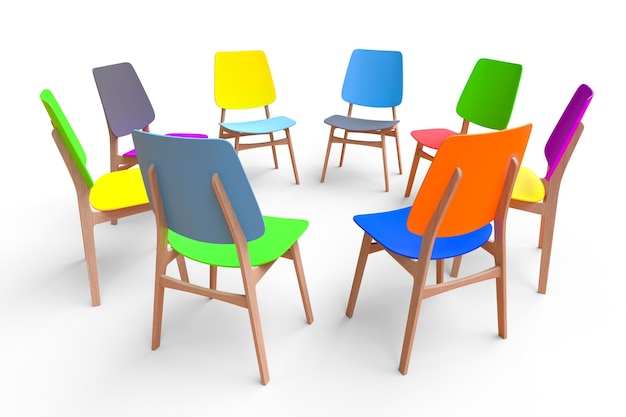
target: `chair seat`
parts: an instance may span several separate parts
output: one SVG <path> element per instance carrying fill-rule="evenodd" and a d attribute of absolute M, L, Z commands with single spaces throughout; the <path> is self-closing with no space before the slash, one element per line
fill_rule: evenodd
<path fill-rule="evenodd" d="M 339 115 L 334 115 L 325 119 L 323 123 L 342 129 L 353 131 L 357 131 L 368 132 L 389 129 L 395 126 L 399 123 L 399 120 L 379 120 L 363 119 Z"/>
<path fill-rule="evenodd" d="M 240 122 L 225 122 L 219 123 L 222 127 L 230 131 L 248 134 L 260 134 L 271 133 L 287 129 L 296 124 L 296 123 L 293 119 L 283 116 L 278 116 L 270 118 L 252 121 Z"/>
<path fill-rule="evenodd" d="M 116 171 L 104 174 L 94 184 L 90 190 L 89 200 L 93 208 L 102 211 L 107 211 L 147 204 L 149 201 L 139 168 L 131 168 L 131 169 Z"/>
<path fill-rule="evenodd" d="M 416 140 L 425 146 L 434 149 L 439 149 L 443 141 L 448 137 L 453 135 L 457 135 L 459 133 L 448 129 L 440 128 L 430 129 L 415 130 L 411 132 L 411 136 Z"/>
<path fill-rule="evenodd" d="M 292 247 L 308 227 L 308 221 L 304 220 L 263 216 L 265 227 L 265 233 L 259 238 L 248 242 L 248 248 L 252 267 L 262 265 L 276 260 Z M 186 257 L 202 263 L 224 267 L 238 268 L 240 265 L 235 244 L 220 244 L 203 242 L 183 236 L 170 229 L 168 233 L 168 240 L 173 249 Z"/>
<path fill-rule="evenodd" d="M 411 207 L 384 212 L 358 215 L 354 216 L 354 221 L 377 242 L 388 250 L 401 256 L 417 259 L 421 248 L 422 236 L 410 232 L 406 226 L 408 217 Z M 431 259 L 441 259 L 452 258 L 472 251 L 480 247 L 490 238 L 492 231 L 492 226 L 490 223 L 477 230 L 460 236 L 436 238 Z"/>
<path fill-rule="evenodd" d="M 541 178 L 534 173 L 531 169 L 521 166 L 515 182 L 512 194 L 512 199 L 515 200 L 530 202 L 539 202 L 543 200 L 545 196 L 545 188 Z"/>

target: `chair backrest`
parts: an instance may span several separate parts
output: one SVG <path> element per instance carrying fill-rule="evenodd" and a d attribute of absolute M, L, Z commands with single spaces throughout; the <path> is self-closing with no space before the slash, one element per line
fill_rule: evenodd
<path fill-rule="evenodd" d="M 260 50 L 251 50 L 247 51 L 223 51 L 215 53 L 214 66 L 214 95 L 216 104 L 223 109 L 251 109 L 265 106 L 273 103 L 276 99 L 276 91 L 266 54 Z"/>
<path fill-rule="evenodd" d="M 423 235 L 453 173 L 457 167 L 461 169 L 462 175 L 459 185 L 448 208 L 436 236 L 457 236 L 479 229 L 494 220 L 500 202 L 509 164 L 513 156 L 518 162 L 522 160 L 532 128 L 531 123 L 515 128 L 485 133 L 451 136 L 444 141 L 432 163 L 417 194 L 408 218 L 407 226 L 411 232 Z"/>
<path fill-rule="evenodd" d="M 109 128 L 117 138 L 132 134 L 132 130 L 144 128 L 154 121 L 155 113 L 144 88 L 133 66 L 127 62 L 94 68 L 93 74 Z"/>
<path fill-rule="evenodd" d="M 145 185 L 149 184 L 148 170 L 151 165 L 155 165 L 168 228 L 181 235 L 195 240 L 212 243 L 234 243 L 219 203 L 211 185 L 212 175 L 218 173 L 223 183 L 247 239 L 252 240 L 261 236 L 265 229 L 263 218 L 253 191 L 236 152 L 230 142 L 220 139 L 206 139 L 174 137 L 135 130 L 132 135 Z M 148 191 L 150 202 L 154 208 L 153 195 Z"/>
<path fill-rule="evenodd" d="M 403 58 L 401 52 L 396 51 L 376 50 L 355 49 L 352 53 L 345 76 L 342 91 L 342 97 L 346 102 L 363 106 L 384 108 L 385 107 L 395 107 L 402 103 L 403 95 Z"/>
<path fill-rule="evenodd" d="M 495 130 L 506 129 L 511 117 L 522 73 L 522 66 L 518 64 L 484 58 L 480 58 L 476 63 L 459 98 L 456 109 L 457 114 L 464 119 L 476 125 Z"/>
<path fill-rule="evenodd" d="M 548 168 L 545 179 L 549 181 L 562 159 L 583 117 L 594 94 L 590 87 L 585 84 L 581 84 L 577 89 L 555 127 L 546 144 L 544 150 L 545 156 L 548 164 Z"/>
<path fill-rule="evenodd" d="M 83 148 L 79 140 L 52 92 L 45 88 L 40 94 L 40 98 L 51 120 L 53 126 L 59 134 L 67 150 L 86 185 L 90 189 L 93 185 L 93 181 L 86 165 L 87 159 Z"/>

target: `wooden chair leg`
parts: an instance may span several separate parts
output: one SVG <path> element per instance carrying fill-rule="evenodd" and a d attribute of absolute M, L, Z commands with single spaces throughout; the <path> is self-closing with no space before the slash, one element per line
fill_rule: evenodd
<path fill-rule="evenodd" d="M 443 259 L 438 259 L 440 260 L 436 260 L 436 284 L 440 284 L 444 282 L 444 268 L 445 264 Z"/>
<path fill-rule="evenodd" d="M 385 135 L 381 133 L 381 146 L 382 150 L 383 166 L 384 175 L 385 187 L 385 191 L 388 192 L 389 190 L 388 168 L 387 164 L 386 145 Z"/>
<path fill-rule="evenodd" d="M 401 156 L 400 143 L 400 139 L 397 131 L 396 130 L 395 136 L 396 142 L 396 146 L 398 161 L 399 174 L 402 175 L 403 173 Z"/>
<path fill-rule="evenodd" d="M 366 262 L 372 246 L 372 238 L 366 233 L 364 233 L 360 253 L 358 258 L 357 265 L 350 294 L 346 312 L 346 317 L 352 317 L 354 310 L 364 271 Z"/>
<path fill-rule="evenodd" d="M 163 309 L 164 297 L 164 288 L 161 282 L 161 272 L 157 270 L 155 278 L 155 282 L 153 314 L 152 343 L 152 350 L 156 350 L 160 345 L 162 326 Z"/>
<path fill-rule="evenodd" d="M 290 255 L 294 265 L 300 291 L 305 313 L 306 320 L 309 325 L 314 321 L 312 309 L 307 286 L 303 267 L 298 242 L 295 242 L 290 251 Z"/>
<path fill-rule="evenodd" d="M 177 264 L 179 270 L 180 276 L 182 281 L 189 283 L 189 277 L 184 257 L 182 255 L 178 255 L 176 258 Z"/>
<path fill-rule="evenodd" d="M 459 276 L 458 275 L 461 263 L 462 257 L 463 256 L 458 256 L 454 258 L 453 257 L 453 262 L 450 275 L 450 276 L 454 278 Z"/>
<path fill-rule="evenodd" d="M 256 291 L 254 287 L 255 283 L 249 283 L 246 287 L 246 296 L 250 321 L 257 358 L 261 382 L 265 386 L 269 381 L 269 372 L 266 355 L 261 325 L 260 317 L 256 295 Z"/>
<path fill-rule="evenodd" d="M 405 192 L 405 197 L 410 196 L 415 178 L 420 158 L 421 151 L 422 145 L 418 143 L 415 152 L 412 164 L 410 171 L 406 189 Z"/>
<path fill-rule="evenodd" d="M 325 177 L 329 160 L 330 153 L 332 144 L 332 138 L 334 134 L 335 129 L 333 126 L 330 131 L 327 148 L 321 177 L 321 181 L 319 181 L 323 183 L 325 181 Z"/>
<path fill-rule="evenodd" d="M 90 213 L 86 213 L 80 212 L 80 218 L 83 240 L 84 251 L 88 275 L 89 284 L 92 306 L 99 306 L 101 303 L 100 298 L 96 251 L 95 244 L 95 224 Z"/>
<path fill-rule="evenodd" d="M 285 130 L 289 150 L 294 174 L 296 184 L 300 184 L 296 163 L 295 156 L 293 148 L 289 129 Z"/>
<path fill-rule="evenodd" d="M 421 287 L 416 280 L 414 281 L 407 321 L 399 366 L 399 370 L 402 375 L 407 375 L 412 351 L 413 347 L 417 324 L 422 301 L 421 294 Z"/>
<path fill-rule="evenodd" d="M 276 169 L 280 168 L 279 167 L 276 150 L 276 146 L 274 145 L 273 144 L 275 142 L 273 133 L 269 133 L 270 141 L 272 143 L 271 149 L 272 151 L 275 168 Z"/>
<path fill-rule="evenodd" d="M 502 275 L 496 278 L 497 309 L 498 323 L 498 332 L 501 338 L 506 339 L 507 337 L 507 308 L 506 285 L 506 274 L 503 267 L 502 271 Z"/>
<path fill-rule="evenodd" d="M 550 211 L 543 214 L 542 219 L 542 225 L 540 231 L 540 246 L 541 250 L 540 269 L 538 287 L 538 292 L 542 294 L 546 294 L 547 288 L 548 274 L 549 270 L 551 255 L 552 244 L 555 226 L 555 208 Z"/>

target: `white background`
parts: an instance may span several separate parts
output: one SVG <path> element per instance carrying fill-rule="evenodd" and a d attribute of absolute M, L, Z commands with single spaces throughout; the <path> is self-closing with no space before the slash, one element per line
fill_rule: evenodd
<path fill-rule="evenodd" d="M 624 415 L 624 331 L 626 282 L 622 265 L 625 229 L 622 210 L 624 135 L 623 13 L 617 1 L 439 1 L 435 2 L 322 0 L 315 2 L 264 1 L 194 2 L 135 1 L 79 2 L 63 0 L 6 3 L 2 6 L 0 102 L 4 162 L 0 166 L 3 229 L 0 290 L 0 416 L 165 415 L 358 415 L 491 416 Z M 213 100 L 213 56 L 218 50 L 265 49 L 271 64 L 279 97 L 271 110 L 297 120 L 292 133 L 302 185 L 295 186 L 286 150 L 279 151 L 280 170 L 273 170 L 269 150 L 247 151 L 240 155 L 265 214 L 307 218 L 311 225 L 300 242 L 316 322 L 306 326 L 291 263 L 280 260 L 258 286 L 271 381 L 261 386 L 246 310 L 185 294 L 166 292 L 162 345 L 157 351 L 150 350 L 155 231 L 151 212 L 95 228 L 102 306 L 91 308 L 74 187 L 50 135 L 51 124 L 38 96 L 44 87 L 53 91 L 85 148 L 93 177 L 108 171 L 108 136 L 91 68 L 126 61 L 133 63 L 157 112 L 152 132 L 193 131 L 216 135 L 219 111 Z M 510 126 L 534 123 L 524 165 L 544 171 L 543 144 L 578 85 L 586 83 L 596 92 L 584 120 L 586 128 L 563 181 L 547 295 L 536 293 L 540 251 L 536 248 L 538 216 L 512 211 L 509 216 L 508 340 L 497 337 L 494 283 L 483 283 L 430 299 L 423 303 L 408 376 L 397 372 L 411 280 L 387 255 L 371 257 L 353 319 L 344 314 L 361 238 L 353 214 L 407 206 L 413 201 L 403 197 L 415 143 L 408 132 L 425 127 L 460 128 L 455 102 L 476 59 L 483 57 L 521 63 L 525 68 Z M 324 117 L 348 110 L 339 93 L 350 52 L 356 48 L 400 50 L 404 55 L 405 97 L 399 109 L 404 174 L 399 176 L 393 143 L 388 145 L 391 191 L 385 194 L 379 151 L 350 148 L 343 168 L 337 168 L 339 149 L 334 149 L 325 184 L 319 182 L 328 133 Z M 192 267 L 193 281 L 207 282 L 207 269 Z M 464 269 L 488 260 L 478 255 L 464 258 Z M 237 283 L 237 273 L 223 272 L 223 285 Z M 428 164 L 421 165 L 418 185 Z"/>

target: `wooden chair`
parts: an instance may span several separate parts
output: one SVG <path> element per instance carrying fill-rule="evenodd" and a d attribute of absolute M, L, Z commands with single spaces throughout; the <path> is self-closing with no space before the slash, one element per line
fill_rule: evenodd
<path fill-rule="evenodd" d="M 386 137 L 395 138 L 398 159 L 399 173 L 402 174 L 401 155 L 396 111 L 403 98 L 403 63 L 402 54 L 397 51 L 371 50 L 356 49 L 352 53 L 346 72 L 342 89 L 342 99 L 349 104 L 347 115 L 333 115 L 325 119 L 324 123 L 330 126 L 330 133 L 321 178 L 321 183 L 325 180 L 332 144 L 341 144 L 342 148 L 339 166 L 343 167 L 346 145 L 360 145 L 382 149 L 382 157 L 385 187 L 385 191 L 389 192 L 389 183 L 386 150 Z M 353 111 L 358 108 L 379 113 L 381 111 L 390 112 L 391 118 L 378 119 L 353 117 Z M 337 130 L 342 131 L 341 135 L 336 134 Z"/>
<path fill-rule="evenodd" d="M 82 146 L 52 92 L 46 89 L 41 92 L 40 97 L 53 125 L 52 135 L 72 179 L 76 190 L 85 255 L 91 295 L 92 307 L 101 305 L 98 276 L 94 231 L 95 225 L 144 212 L 151 210 L 140 170 L 136 168 L 103 174 L 94 182 L 87 168 L 86 161 L 86 156 Z"/>
<path fill-rule="evenodd" d="M 445 128 L 433 128 L 413 130 L 410 135 L 417 141 L 416 149 L 405 192 L 405 198 L 410 195 L 420 160 L 425 159 L 432 162 L 438 149 L 446 138 L 453 135 L 468 133 L 471 124 L 492 130 L 501 130 L 506 128 L 511 117 L 522 73 L 522 66 L 518 64 L 485 58 L 481 58 L 476 63 L 457 102 L 456 112 L 462 119 L 461 131 L 456 131 Z"/>
<path fill-rule="evenodd" d="M 270 147 L 272 151 L 275 169 L 279 168 L 276 150 L 277 146 L 286 145 L 289 150 L 296 185 L 300 183 L 291 137 L 290 130 L 296 123 L 293 119 L 285 116 L 271 116 L 269 106 L 276 101 L 276 91 L 267 57 L 264 51 L 256 50 L 249 51 L 220 51 L 215 54 L 214 69 L 214 95 L 216 104 L 221 110 L 219 137 L 225 139 L 234 139 L 234 147 L 236 151 L 266 147 Z M 249 117 L 262 108 L 264 117 L 251 120 L 241 120 Z M 227 120 L 227 110 L 229 115 L 239 110 L 237 121 Z M 286 135 L 280 139 L 275 138 L 275 134 L 282 131 Z M 252 137 L 256 142 L 240 140 L 247 137 Z M 265 136 L 269 140 L 261 140 Z"/>
<path fill-rule="evenodd" d="M 384 251 L 411 275 L 413 284 L 399 367 L 401 374 L 407 374 L 422 300 L 461 287 L 491 279 L 495 281 L 497 301 L 498 333 L 503 339 L 507 337 L 506 274 L 506 217 L 513 186 L 519 165 L 517 161 L 523 158 L 532 125 L 526 125 L 521 127 L 488 133 L 451 136 L 441 146 L 429 169 L 412 206 L 391 211 L 356 215 L 354 220 L 364 233 L 346 313 L 347 317 L 352 317 L 368 257 L 374 253 Z M 427 283 L 430 262 L 454 257 L 483 248 L 493 256 L 493 263 L 473 274 L 444 283 L 439 275 L 434 283 Z M 493 241 L 489 240 L 492 233 L 495 237 Z M 380 278 L 389 279 L 394 277 L 386 276 Z"/>
<path fill-rule="evenodd" d="M 582 84 L 577 89 L 548 139 L 544 149 L 547 166 L 546 175 L 538 175 L 528 167 L 522 166 L 514 187 L 510 207 L 516 209 L 537 214 L 541 216 L 538 245 L 541 250 L 541 255 L 538 288 L 539 293 L 546 294 L 553 238 L 555 227 L 558 200 L 561 182 L 567 165 L 583 131 L 584 127 L 581 121 L 593 96 L 593 92 L 589 86 Z M 451 277 L 456 277 L 460 268 L 461 258 L 457 256 L 454 260 L 451 272 Z"/>
<path fill-rule="evenodd" d="M 274 217 L 262 215 L 255 196 L 236 152 L 231 143 L 220 139 L 199 139 L 164 136 L 137 130 L 132 134 L 144 180 L 149 186 L 149 196 L 156 217 L 157 240 L 152 350 L 160 347 L 164 294 L 165 288 L 188 292 L 248 309 L 262 385 L 270 381 L 261 325 L 256 285 L 280 257 L 293 260 L 307 323 L 313 323 L 313 316 L 300 254 L 298 241 L 308 227 L 308 220 Z M 240 269 L 242 292 L 218 290 L 217 273 L 219 267 Z M 209 287 L 191 283 L 184 266 L 185 258 L 210 266 Z M 167 274 L 167 265 L 174 259 L 178 259 L 181 278 L 176 278 Z"/>

